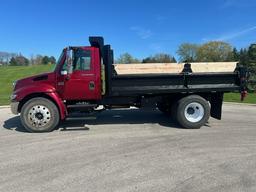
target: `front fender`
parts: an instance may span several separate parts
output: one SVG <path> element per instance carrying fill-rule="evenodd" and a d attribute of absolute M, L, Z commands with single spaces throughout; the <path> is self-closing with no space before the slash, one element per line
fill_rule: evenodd
<path fill-rule="evenodd" d="M 56 92 L 53 92 L 49 93 L 45 93 L 54 100 L 57 105 L 58 109 L 59 108 L 61 120 L 64 120 L 67 114 L 67 109 L 65 105 L 59 96 Z"/>
<path fill-rule="evenodd" d="M 40 84 L 40 86 L 27 86 L 20 89 L 18 89 L 13 93 L 17 95 L 17 97 L 15 100 L 19 102 L 21 101 L 28 100 L 25 98 L 28 98 L 36 96 L 45 95 L 51 99 L 57 106 L 59 110 L 61 120 L 65 119 L 65 118 L 67 114 L 67 110 L 65 105 L 60 97 L 56 91 L 55 87 L 45 84 Z"/>

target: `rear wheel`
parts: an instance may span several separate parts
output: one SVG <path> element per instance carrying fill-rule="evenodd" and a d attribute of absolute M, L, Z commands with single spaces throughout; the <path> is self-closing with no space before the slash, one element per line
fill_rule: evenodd
<path fill-rule="evenodd" d="M 199 128 L 205 124 L 208 120 L 210 116 L 210 108 L 209 104 L 205 99 L 200 96 L 196 95 L 190 95 L 179 100 L 177 104 L 176 113 L 176 118 L 179 124 L 186 128 L 193 129 Z"/>
<path fill-rule="evenodd" d="M 21 120 L 22 124 L 25 128 L 27 130 L 30 132 L 49 132 L 55 129 L 59 122 L 60 117 L 59 116 L 59 112 L 55 104 L 51 101 L 45 98 L 39 97 L 38 98 L 34 98 L 26 102 L 23 106 L 21 112 Z"/>

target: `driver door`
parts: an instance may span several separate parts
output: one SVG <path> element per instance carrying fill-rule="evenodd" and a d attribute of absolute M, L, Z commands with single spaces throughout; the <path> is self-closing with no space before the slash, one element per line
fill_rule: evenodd
<path fill-rule="evenodd" d="M 96 100 L 100 98 L 101 94 L 100 89 L 97 84 L 98 81 L 97 81 L 95 72 L 93 52 L 90 48 L 80 48 L 75 50 L 74 49 L 72 69 L 73 67 L 72 74 L 62 75 L 63 77 L 62 81 L 58 81 L 58 86 L 62 86 L 62 96 L 64 100 Z M 66 62 L 64 62 L 62 71 L 63 70 L 65 70 L 66 64 Z"/>

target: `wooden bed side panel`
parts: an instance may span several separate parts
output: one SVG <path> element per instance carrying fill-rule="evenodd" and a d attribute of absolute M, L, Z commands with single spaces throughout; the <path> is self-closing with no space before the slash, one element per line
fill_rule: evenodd
<path fill-rule="evenodd" d="M 184 63 L 151 63 L 145 64 L 140 63 L 136 64 L 114 64 L 114 67 L 118 75 L 119 74 L 147 74 L 166 73 L 181 73 L 184 67 Z M 236 69 L 237 62 L 211 62 L 205 63 L 207 62 L 203 63 L 191 63 L 191 67 L 193 72 L 197 73 L 210 72 L 232 72 Z"/>

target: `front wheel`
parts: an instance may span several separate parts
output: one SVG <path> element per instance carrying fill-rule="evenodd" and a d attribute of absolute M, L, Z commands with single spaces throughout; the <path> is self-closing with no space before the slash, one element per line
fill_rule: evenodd
<path fill-rule="evenodd" d="M 39 97 L 30 100 L 26 102 L 23 106 L 21 110 L 21 121 L 26 130 L 30 132 L 49 132 L 55 129 L 59 122 L 60 117 L 58 109 L 55 104 L 51 101 L 45 98 Z"/>
<path fill-rule="evenodd" d="M 176 113 L 176 118 L 179 124 L 186 128 L 193 129 L 199 128 L 205 124 L 208 120 L 210 116 L 210 106 L 208 102 L 203 98 L 201 96 L 195 95 L 190 95 L 179 100 L 177 104 Z"/>

